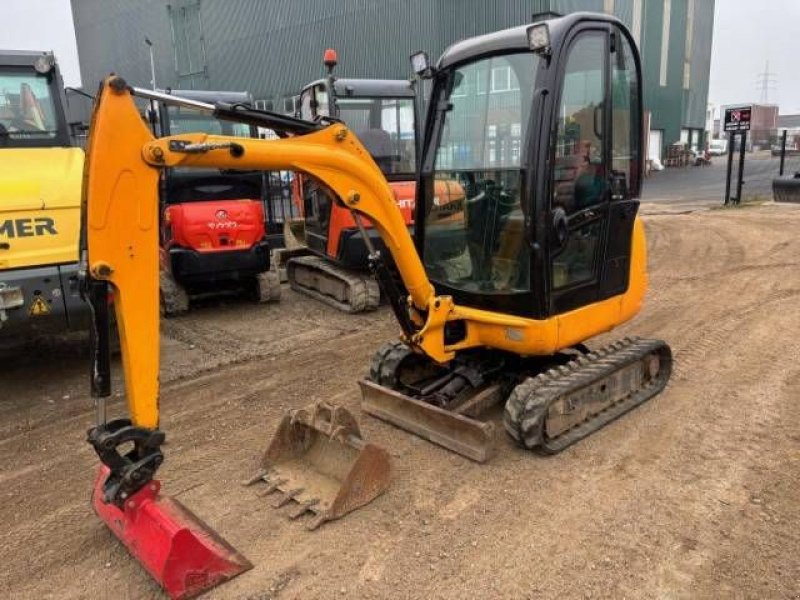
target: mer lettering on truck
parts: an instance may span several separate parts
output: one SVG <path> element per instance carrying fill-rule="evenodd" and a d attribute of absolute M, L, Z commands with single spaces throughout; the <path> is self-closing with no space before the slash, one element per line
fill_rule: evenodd
<path fill-rule="evenodd" d="M 49 235 L 57 235 L 57 231 L 53 219 L 44 217 L 37 218 L 11 219 L 0 221 L 0 236 L 5 236 L 10 239 L 15 238 Z"/>

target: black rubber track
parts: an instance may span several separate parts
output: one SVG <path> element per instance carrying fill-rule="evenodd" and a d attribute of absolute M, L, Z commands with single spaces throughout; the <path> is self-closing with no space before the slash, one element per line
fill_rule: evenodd
<path fill-rule="evenodd" d="M 509 435 L 521 446 L 545 454 L 555 454 L 587 436 L 661 392 L 668 382 L 672 368 L 672 355 L 669 347 L 664 341 L 627 338 L 588 355 L 579 357 L 569 364 L 554 368 L 524 381 L 513 390 L 506 404 L 504 415 L 504 425 Z M 546 436 L 546 420 L 551 403 L 559 399 L 611 378 L 622 369 L 639 361 L 651 353 L 658 353 L 660 366 L 658 373 L 647 381 L 643 387 L 632 391 L 623 399 L 616 402 L 554 438 Z"/>

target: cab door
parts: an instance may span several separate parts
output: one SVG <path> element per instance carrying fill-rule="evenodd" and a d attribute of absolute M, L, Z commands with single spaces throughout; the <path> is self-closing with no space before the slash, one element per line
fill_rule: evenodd
<path fill-rule="evenodd" d="M 555 135 L 551 171 L 548 223 L 550 314 L 558 314 L 625 292 L 628 284 L 631 234 L 638 204 L 640 158 L 641 116 L 639 93 L 638 61 L 630 41 L 614 26 L 593 24 L 576 33 L 567 46 L 552 131 Z"/>

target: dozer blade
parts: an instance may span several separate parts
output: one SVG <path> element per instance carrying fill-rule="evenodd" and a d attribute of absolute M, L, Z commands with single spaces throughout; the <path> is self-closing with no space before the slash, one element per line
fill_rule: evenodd
<path fill-rule="evenodd" d="M 196 596 L 252 568 L 252 564 L 178 501 L 172 498 L 159 496 L 160 482 L 155 479 L 125 500 L 124 508 L 103 501 L 103 485 L 109 474 L 109 467 L 102 466 L 98 473 L 93 492 L 92 505 L 97 514 L 173 600 L 185 600 Z"/>
<path fill-rule="evenodd" d="M 388 488 L 390 480 L 390 462 L 388 453 L 382 447 L 363 441 L 357 421 L 345 407 L 323 402 L 302 409 L 294 410 L 284 417 L 263 457 L 259 474 L 246 483 L 267 483 L 262 495 L 276 494 L 275 509 L 293 502 L 289 517 L 294 519 L 309 512 L 314 515 L 307 525 L 308 529 L 315 529 L 325 522 L 336 519 L 369 503 Z"/>
<path fill-rule="evenodd" d="M 359 382 L 362 392 L 362 410 L 372 415 L 473 460 L 482 463 L 490 459 L 495 449 L 495 425 L 490 422 L 485 422 L 417 400 L 368 380 L 363 380 Z"/>

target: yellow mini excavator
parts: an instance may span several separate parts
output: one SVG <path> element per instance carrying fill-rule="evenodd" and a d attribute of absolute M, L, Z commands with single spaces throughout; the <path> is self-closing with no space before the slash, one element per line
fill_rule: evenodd
<path fill-rule="evenodd" d="M 669 346 L 658 340 L 626 339 L 591 353 L 584 343 L 632 318 L 639 311 L 647 285 L 644 227 L 637 216 L 642 166 L 642 108 L 640 59 L 630 32 L 615 18 L 581 12 L 457 42 L 433 66 L 423 52 L 411 57 L 416 74 L 431 80 L 431 95 L 418 167 L 415 235 L 412 239 L 389 185 L 369 153 L 345 125 L 332 119 L 310 122 L 238 106 L 200 103 L 130 87 L 119 76 L 106 79 L 98 95 L 89 139 L 85 192 L 85 292 L 94 310 L 96 350 L 92 384 L 98 403 L 98 422 L 88 437 L 103 462 L 94 493 L 95 510 L 173 597 L 188 597 L 239 573 L 250 564 L 169 498 L 160 498 L 154 475 L 162 460 L 158 404 L 158 178 L 160 170 L 173 167 L 248 170 L 294 170 L 316 179 L 361 223 L 365 217 L 375 226 L 403 281 L 399 289 L 379 253 L 370 248 L 370 264 L 402 328 L 401 339 L 378 350 L 363 388 L 363 410 L 480 462 L 489 458 L 494 442 L 493 422 L 480 417 L 492 406 L 504 404 L 504 428 L 522 447 L 556 453 L 660 392 L 666 386 L 673 365 Z M 154 139 L 136 111 L 134 96 L 198 108 L 216 117 L 271 128 L 285 137 L 278 140 L 256 140 L 194 133 Z M 326 442 L 290 433 L 295 426 L 324 429 L 329 440 L 357 439 L 357 427 L 347 415 L 332 416 L 320 427 L 317 410 L 295 415 L 281 426 L 274 454 L 301 453 L 305 442 L 316 444 L 313 453 L 327 458 Z M 129 418 L 106 421 L 102 398 L 109 394 L 107 292 L 113 287 L 122 351 Z M 363 490 L 388 470 L 388 460 L 379 459 L 344 482 L 353 490 Z M 458 188 L 459 198 L 440 198 L 433 191 Z M 287 498 L 301 493 L 286 489 Z"/>

